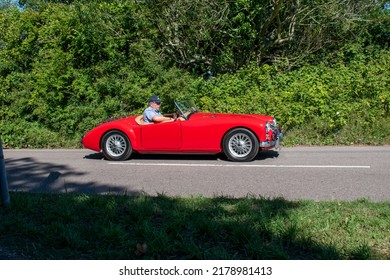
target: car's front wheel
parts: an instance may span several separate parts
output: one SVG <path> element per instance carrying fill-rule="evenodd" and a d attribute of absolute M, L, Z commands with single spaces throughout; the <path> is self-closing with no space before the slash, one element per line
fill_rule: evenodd
<path fill-rule="evenodd" d="M 259 145 L 256 136 L 249 130 L 242 128 L 237 128 L 228 132 L 225 136 L 223 140 L 223 149 L 224 153 L 230 160 L 235 161 L 242 162 L 249 161 L 253 160 L 258 153 Z"/>
<path fill-rule="evenodd" d="M 126 160 L 131 156 L 132 152 L 132 147 L 130 142 L 127 136 L 122 132 L 114 130 L 116 131 L 111 131 L 107 133 L 103 136 L 101 145 L 104 156 L 109 160 L 117 161 Z"/>

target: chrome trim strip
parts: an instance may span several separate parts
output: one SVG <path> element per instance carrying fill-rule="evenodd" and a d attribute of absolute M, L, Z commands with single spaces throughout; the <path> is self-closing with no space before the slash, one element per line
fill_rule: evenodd
<path fill-rule="evenodd" d="M 263 142 L 259 142 L 260 147 L 262 148 L 266 148 L 275 146 L 276 142 L 277 141 L 267 141 Z"/>

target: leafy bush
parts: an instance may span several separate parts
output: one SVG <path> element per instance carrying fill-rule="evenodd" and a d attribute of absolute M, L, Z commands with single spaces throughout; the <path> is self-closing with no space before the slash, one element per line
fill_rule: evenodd
<path fill-rule="evenodd" d="M 21 120 L 14 121 L 0 121 L 0 129 L 2 133 L 1 137 L 4 147 L 13 148 L 43 148 L 41 147 L 50 148 L 73 147 L 79 147 L 80 135 L 78 138 L 74 137 L 73 138 L 65 137 L 60 133 L 51 131 L 45 127 L 36 122 L 29 122 Z"/>
<path fill-rule="evenodd" d="M 40 147 L 77 146 L 76 138 L 108 117 L 141 114 L 149 96 L 157 94 L 163 99 L 162 111 L 173 111 L 173 99 L 184 96 L 191 96 L 201 110 L 208 111 L 240 113 L 254 113 L 274 115 L 285 131 L 285 144 L 389 144 L 390 86 L 390 53 L 383 34 L 377 34 L 369 40 L 343 41 L 301 59 L 300 63 L 292 65 L 291 60 L 278 53 L 268 54 L 280 58 L 266 64 L 256 57 L 245 58 L 240 54 L 242 64 L 235 63 L 232 55 L 238 47 L 239 37 L 225 41 L 232 45 L 223 48 L 224 44 L 213 47 L 200 49 L 216 52 L 207 55 L 210 61 L 214 58 L 219 66 L 206 64 L 204 59 L 199 65 L 172 63 L 176 58 L 188 54 L 197 55 L 196 50 L 188 49 L 197 42 L 205 45 L 206 40 L 221 40 L 225 33 L 213 36 L 199 35 L 198 40 L 178 48 L 186 52 L 173 54 L 167 59 L 167 54 L 177 48 L 163 46 L 160 27 L 170 27 L 170 22 L 158 22 L 161 18 L 149 19 L 157 12 L 156 7 L 143 6 L 131 1 L 96 2 L 74 1 L 70 4 L 62 4 L 57 1 L 29 1 L 24 11 L 12 8 L 0 9 L 0 111 L 1 135 L 6 147 Z M 252 25 L 245 22 L 251 1 L 243 1 L 243 13 L 236 14 L 230 20 L 225 13 L 222 18 L 244 24 L 234 32 L 242 32 L 248 36 L 256 36 Z M 388 14 L 384 11 L 373 28 L 379 32 L 383 32 Z M 200 73 L 210 66 L 221 70 L 209 79 L 204 79 Z M 229 30 L 229 25 L 217 25 L 209 20 L 209 27 Z M 203 3 L 187 4 L 204 9 Z M 165 9 L 171 5 L 165 2 L 160 5 Z M 224 55 L 229 62 L 223 66 Z M 379 44 L 374 40 L 375 36 L 380 37 Z M 246 52 L 252 47 L 248 44 Z"/>

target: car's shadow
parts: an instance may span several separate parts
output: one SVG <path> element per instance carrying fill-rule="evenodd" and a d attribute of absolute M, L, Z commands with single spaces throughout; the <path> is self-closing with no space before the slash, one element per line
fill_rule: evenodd
<path fill-rule="evenodd" d="M 223 154 L 210 155 L 206 154 L 142 154 L 134 153 L 128 161 L 133 160 L 168 160 L 166 161 L 175 160 L 183 160 L 204 161 L 224 161 L 229 162 L 230 160 Z M 268 150 L 266 151 L 260 151 L 253 161 L 265 160 L 272 158 L 276 158 L 279 156 L 279 152 L 274 150 Z M 105 160 L 103 153 L 92 153 L 84 157 L 85 159 L 94 160 Z"/>

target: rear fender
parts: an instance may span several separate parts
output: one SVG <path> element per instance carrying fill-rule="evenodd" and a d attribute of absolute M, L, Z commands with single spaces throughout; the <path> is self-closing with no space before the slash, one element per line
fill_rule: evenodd
<path fill-rule="evenodd" d="M 100 149 L 102 149 L 102 140 L 104 136 L 105 135 L 110 132 L 115 130 L 119 131 L 123 133 L 128 137 L 130 142 L 133 149 L 133 150 L 137 151 L 139 149 L 140 143 L 137 139 L 135 129 L 132 127 L 131 127 L 124 125 L 120 125 L 115 128 L 108 130 L 103 134 L 102 135 L 100 139 Z"/>

